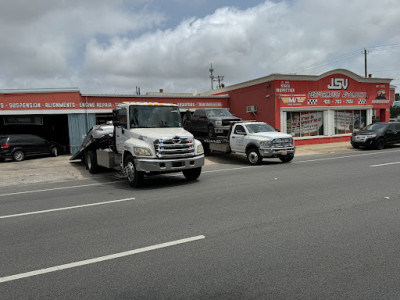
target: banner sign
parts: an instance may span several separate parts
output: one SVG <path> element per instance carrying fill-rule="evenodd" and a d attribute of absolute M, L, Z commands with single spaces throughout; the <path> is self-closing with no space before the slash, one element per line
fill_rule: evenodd
<path fill-rule="evenodd" d="M 0 112 L 7 112 L 7 114 L 22 112 L 20 114 L 28 112 L 32 114 L 45 112 L 48 113 L 65 113 L 106 112 L 110 112 L 115 108 L 118 103 L 127 102 L 149 102 L 170 103 L 177 104 L 181 110 L 203 108 L 228 108 L 228 103 L 227 96 L 221 99 L 209 98 L 166 98 L 146 97 L 142 96 L 138 97 L 119 97 L 97 96 L 82 96 L 78 93 L 62 94 L 56 93 L 37 94 L 18 94 L 0 95 Z"/>
<path fill-rule="evenodd" d="M 379 83 L 359 82 L 342 74 L 337 74 L 328 76 L 317 81 L 310 81 L 288 80 L 277 81 L 277 85 L 275 91 L 281 107 L 301 106 L 305 107 L 316 106 L 361 106 L 370 105 L 375 108 L 380 107 L 385 107 L 389 105 L 389 93 L 390 87 L 389 83 Z"/>

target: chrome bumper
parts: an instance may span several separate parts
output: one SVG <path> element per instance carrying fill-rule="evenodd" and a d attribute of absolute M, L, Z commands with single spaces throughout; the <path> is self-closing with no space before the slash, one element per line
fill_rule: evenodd
<path fill-rule="evenodd" d="M 260 153 L 262 157 L 273 157 L 284 156 L 288 154 L 294 154 L 295 152 L 295 147 L 290 147 L 286 148 L 260 148 Z"/>
<path fill-rule="evenodd" d="M 173 159 L 151 159 L 135 158 L 135 166 L 138 171 L 149 172 L 172 172 L 177 171 L 175 172 L 181 171 L 187 169 L 202 167 L 204 164 L 204 154 L 189 158 Z"/>

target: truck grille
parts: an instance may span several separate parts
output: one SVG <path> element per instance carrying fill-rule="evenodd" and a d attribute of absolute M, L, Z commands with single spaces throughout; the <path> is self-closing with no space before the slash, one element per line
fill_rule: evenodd
<path fill-rule="evenodd" d="M 290 138 L 278 138 L 273 140 L 273 148 L 282 148 L 293 147 L 293 140 Z"/>
<path fill-rule="evenodd" d="M 169 139 L 158 139 L 154 141 L 154 145 L 156 154 L 158 158 L 163 158 L 167 159 L 174 158 L 178 158 L 193 157 L 195 153 L 193 138 L 184 137 L 180 137 L 176 136 L 176 137 Z"/>

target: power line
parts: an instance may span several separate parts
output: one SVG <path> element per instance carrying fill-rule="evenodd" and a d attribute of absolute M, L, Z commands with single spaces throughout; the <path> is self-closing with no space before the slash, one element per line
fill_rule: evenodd
<path fill-rule="evenodd" d="M 394 44 L 384 45 L 380 45 L 372 47 L 368 47 L 369 51 L 365 49 L 367 48 L 355 50 L 346 54 L 341 55 L 336 57 L 334 57 L 322 63 L 308 66 L 299 67 L 299 70 L 296 72 L 299 73 L 303 70 L 307 70 L 330 65 L 330 64 L 335 63 L 349 59 L 358 56 L 362 54 L 366 55 L 365 51 L 367 51 L 367 53 L 371 52 L 380 51 L 385 51 L 388 49 L 400 49 L 400 43 L 396 43 Z"/>

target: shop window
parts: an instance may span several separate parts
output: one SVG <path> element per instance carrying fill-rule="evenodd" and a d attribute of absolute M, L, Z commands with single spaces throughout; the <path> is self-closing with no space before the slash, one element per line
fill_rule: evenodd
<path fill-rule="evenodd" d="M 342 111 L 335 111 L 334 124 L 335 130 L 335 134 L 347 134 L 352 133 L 356 130 L 358 130 L 366 126 L 366 110 L 344 110 Z"/>
<path fill-rule="evenodd" d="M 313 136 L 323 135 L 323 111 L 306 111 L 304 112 L 287 112 L 287 133 L 290 134 L 294 137 L 298 137 Z"/>

